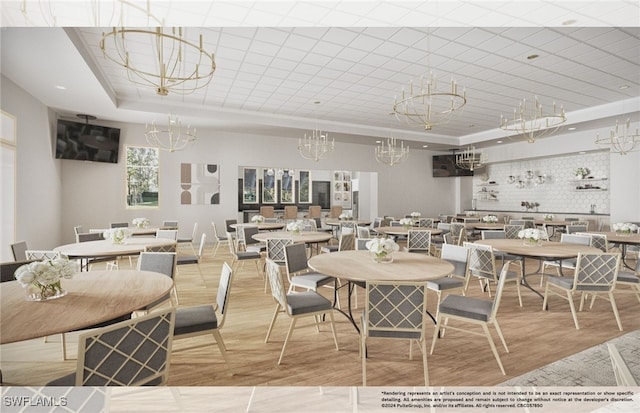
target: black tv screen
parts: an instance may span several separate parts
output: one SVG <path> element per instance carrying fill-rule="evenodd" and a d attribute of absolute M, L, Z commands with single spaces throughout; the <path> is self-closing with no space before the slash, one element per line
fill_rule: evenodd
<path fill-rule="evenodd" d="M 113 163 L 118 163 L 120 129 L 64 120 L 60 119 L 57 123 L 56 146 L 56 158 L 61 159 L 69 159 Z"/>
<path fill-rule="evenodd" d="M 473 171 L 468 170 L 460 167 L 456 164 L 456 155 L 452 154 L 446 155 L 434 155 L 432 160 L 433 166 L 433 177 L 445 177 L 468 176 L 474 176 Z"/>

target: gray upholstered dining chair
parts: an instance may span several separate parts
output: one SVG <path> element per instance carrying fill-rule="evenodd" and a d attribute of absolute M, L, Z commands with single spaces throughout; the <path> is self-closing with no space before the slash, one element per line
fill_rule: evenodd
<path fill-rule="evenodd" d="M 206 281 L 203 274 L 201 269 L 200 262 L 202 258 L 206 241 L 206 233 L 202 233 L 201 239 L 197 254 L 188 256 L 179 254 L 177 255 L 176 268 L 177 268 L 181 265 L 196 265 L 199 274 L 203 282 L 203 284 L 206 288 Z"/>
<path fill-rule="evenodd" d="M 182 237 L 182 238 L 178 236 L 177 241 L 178 245 L 183 244 L 188 244 L 190 247 L 194 255 L 197 255 L 196 250 L 193 243 L 194 243 L 196 237 L 198 225 L 197 221 L 196 223 L 195 221 L 191 235 L 188 237 Z"/>
<path fill-rule="evenodd" d="M 115 223 L 110 223 L 110 228 L 125 228 L 129 226 L 129 223 L 127 222 L 113 222 Z"/>
<path fill-rule="evenodd" d="M 285 247 L 289 245 L 293 244 L 293 239 L 289 238 L 267 238 L 265 243 L 266 245 L 266 257 L 277 263 L 281 266 L 285 266 L 286 258 Z M 267 292 L 268 282 L 267 276 L 265 278 L 265 282 L 264 291 Z"/>
<path fill-rule="evenodd" d="M 366 307 L 362 315 L 360 334 L 361 341 L 360 352 L 362 363 L 363 386 L 367 386 L 367 361 L 371 359 L 371 352 L 367 352 L 367 342 L 370 338 L 381 339 L 405 339 L 410 341 L 409 358 L 413 359 L 411 344 L 416 341 L 422 353 L 425 386 L 429 386 L 426 344 L 425 340 L 427 319 L 426 296 L 426 288 L 424 283 L 412 283 L 397 281 L 366 281 Z"/>
<path fill-rule="evenodd" d="M 27 242 L 25 241 L 21 241 L 16 243 L 11 244 L 11 248 L 13 256 L 15 261 L 23 261 L 27 259 L 26 254 L 27 248 L 28 250 Z"/>
<path fill-rule="evenodd" d="M 231 289 L 233 278 L 233 271 L 227 262 L 224 262 L 221 271 L 216 297 L 215 305 L 207 304 L 194 306 L 178 307 L 176 311 L 174 337 L 176 339 L 188 338 L 196 336 L 212 334 L 225 362 L 231 371 L 229 360 L 226 351 L 226 347 L 220 332 L 224 325 L 229 305 L 231 294 Z"/>
<path fill-rule="evenodd" d="M 265 243 L 257 240 L 252 237 L 259 233 L 259 228 L 254 225 L 244 225 L 239 228 L 238 236 L 240 241 L 240 234 L 243 241 L 245 251 L 253 251 L 262 252 L 266 251 L 266 247 Z"/>
<path fill-rule="evenodd" d="M 222 234 L 217 231 L 217 227 L 214 221 L 211 222 L 213 229 L 214 242 L 213 251 L 213 256 L 215 257 L 219 248 L 221 244 L 228 243 L 229 239 L 227 237 L 226 233 Z"/>
<path fill-rule="evenodd" d="M 431 231 L 427 229 L 418 229 L 409 229 L 407 237 L 407 245 L 404 250 L 408 252 L 418 253 L 429 254 L 431 249 Z"/>
<path fill-rule="evenodd" d="M 546 271 L 548 267 L 556 268 L 557 275 L 562 276 L 562 269 L 569 269 L 574 270 L 576 265 L 577 258 L 571 258 L 560 261 L 545 260 L 542 264 L 541 271 L 542 276 L 540 282 L 541 288 L 544 284 L 545 278 L 547 276 Z M 561 233 L 560 243 L 565 243 L 583 245 L 587 246 L 591 244 L 591 237 L 588 235 L 584 235 Z"/>
<path fill-rule="evenodd" d="M 178 230 L 178 221 L 172 220 L 164 220 L 162 223 L 162 228 L 160 229 L 165 229 Z"/>
<path fill-rule="evenodd" d="M 492 352 L 499 366 L 502 373 L 506 375 L 505 371 L 495 345 L 488 328 L 489 326 L 494 325 L 497 332 L 506 352 L 509 352 L 507 345 L 497 320 L 497 314 L 504 288 L 504 285 L 508 278 L 510 262 L 506 262 L 502 268 L 499 278 L 499 280 L 493 300 L 486 300 L 468 296 L 450 295 L 444 298 L 438 306 L 438 311 L 436 319 L 436 324 L 432 340 L 430 354 L 433 354 L 436 342 L 443 339 L 445 329 L 449 329 L 487 337 Z M 465 324 L 472 324 L 480 327 L 482 332 L 457 326 L 458 322 Z M 443 319 L 448 321 L 443 324 Z"/>
<path fill-rule="evenodd" d="M 446 291 L 448 292 L 454 290 L 459 289 L 464 296 L 465 292 L 464 288 L 467 283 L 470 272 L 468 271 L 469 249 L 465 246 L 459 246 L 451 244 L 443 244 L 440 258 L 450 263 L 454 266 L 454 271 L 448 276 L 427 281 L 426 285 L 429 290 L 436 292 L 438 306 L 442 299 L 442 293 Z"/>
<path fill-rule="evenodd" d="M 614 294 L 622 294 L 626 293 L 635 294 L 640 303 L 640 259 L 637 258 L 635 268 L 633 272 L 623 268 L 619 270 L 616 284 L 616 288 L 614 290 Z M 618 288 L 620 287 L 629 287 L 627 288 Z"/>
<path fill-rule="evenodd" d="M 174 330 L 175 308 L 166 308 L 150 314 L 89 331 L 80 335 L 79 340 L 76 372 L 67 375 L 49 382 L 46 386 L 124 386 L 165 385 L 168 377 Z"/>
<path fill-rule="evenodd" d="M 138 260 L 137 270 L 142 271 L 152 271 L 164 274 L 175 281 L 176 263 L 176 253 L 167 251 L 163 252 L 151 250 L 161 248 L 162 246 L 157 247 L 146 247 L 144 252 L 140 253 Z M 159 305 L 169 300 L 175 306 L 179 305 L 179 300 L 176 287 L 174 282 L 172 290 L 169 294 L 144 307 L 140 311 L 148 312 Z M 175 249 L 175 245 L 171 245 Z"/>
<path fill-rule="evenodd" d="M 546 280 L 543 304 L 543 310 L 547 310 L 547 304 L 550 294 L 568 300 L 576 329 L 580 330 L 573 298 L 576 293 L 580 293 L 580 304 L 579 311 L 583 310 L 586 293 L 596 296 L 607 294 L 604 298 L 609 300 L 620 331 L 623 330 L 621 322 L 613 293 L 618 275 L 621 257 L 620 253 L 609 253 L 587 254 L 579 253 L 577 259 L 573 277 L 553 276 L 547 276 Z"/>
<path fill-rule="evenodd" d="M 236 247 L 236 243 L 232 241 L 232 237 L 231 233 L 227 232 L 227 239 L 229 239 L 228 245 L 230 254 L 234 257 L 231 266 L 232 270 L 235 274 L 241 262 L 243 265 L 245 261 L 253 261 L 255 264 L 258 276 L 261 276 L 260 264 L 259 264 L 262 259 L 261 253 L 256 251 L 237 251 Z"/>
<path fill-rule="evenodd" d="M 306 249 L 303 243 L 295 244 L 291 243 L 283 246 L 284 258 L 284 263 L 289 284 L 288 293 L 294 292 L 296 287 L 308 290 L 316 291 L 318 287 L 330 284 L 334 281 L 335 277 L 309 270 L 307 258 Z M 281 261 L 271 260 L 279 264 Z"/>
<path fill-rule="evenodd" d="M 355 233 L 351 232 L 342 232 L 339 237 L 339 241 L 337 245 L 326 245 L 321 248 L 321 252 L 326 253 L 341 251 L 354 250 L 355 248 Z"/>
<path fill-rule="evenodd" d="M 272 331 L 279 314 L 284 312 L 291 320 L 290 325 L 277 364 L 281 363 L 283 356 L 299 317 L 313 317 L 316 323 L 316 326 L 319 332 L 318 320 L 318 316 L 328 315 L 336 350 L 339 350 L 336 332 L 334 323 L 333 306 L 331 302 L 321 295 L 314 291 L 286 293 L 283 277 L 278 264 L 271 260 L 266 259 L 266 271 L 270 284 L 272 294 L 276 302 L 276 307 L 266 335 L 265 342 L 268 342 Z"/>

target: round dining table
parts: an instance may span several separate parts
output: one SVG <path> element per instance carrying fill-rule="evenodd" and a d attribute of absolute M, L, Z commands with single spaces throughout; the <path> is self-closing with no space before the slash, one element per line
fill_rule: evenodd
<path fill-rule="evenodd" d="M 147 246 L 158 246 L 163 245 L 176 244 L 176 241 L 165 238 L 160 238 L 130 237 L 120 244 L 115 244 L 109 240 L 99 240 L 68 244 L 56 247 L 52 249 L 72 259 L 103 257 L 113 257 L 131 255 L 136 255 L 144 251 Z"/>
<path fill-rule="evenodd" d="M 611 232 L 603 232 L 587 231 L 586 233 L 605 235 L 607 238 L 607 242 L 610 243 L 620 244 L 621 248 L 623 265 L 629 269 L 634 270 L 634 267 L 627 263 L 626 259 L 627 251 L 627 247 L 630 245 L 640 246 L 640 233 L 634 233 L 624 234 L 613 231 Z"/>
<path fill-rule="evenodd" d="M 238 226 L 257 226 L 259 231 L 273 231 L 280 230 L 284 228 L 286 224 L 279 222 L 263 222 L 258 224 L 254 223 L 235 224 L 231 224 L 230 227 L 237 230 Z"/>
<path fill-rule="evenodd" d="M 447 276 L 454 271 L 454 266 L 447 261 L 424 254 L 404 252 L 400 251 L 393 253 L 393 261 L 389 263 L 379 263 L 374 260 L 371 253 L 365 250 L 350 250 L 322 254 L 311 257 L 308 261 L 308 266 L 313 270 L 336 278 L 336 296 L 338 291 L 337 280 L 347 280 L 348 296 L 348 314 L 339 309 L 336 309 L 349 319 L 355 328 L 359 331 L 351 310 L 351 296 L 353 292 L 354 283 L 362 285 L 368 281 L 385 281 L 390 280 L 414 282 L 423 282 Z M 334 308 L 337 301 L 337 295 L 334 300 Z"/>
<path fill-rule="evenodd" d="M 62 286 L 68 293 L 59 299 L 35 302 L 26 300 L 25 289 L 16 281 L 0 283 L 0 344 L 10 343 L 82 329 L 122 317 L 155 302 L 170 292 L 173 286 L 173 280 L 165 275 L 157 272 L 129 270 L 117 271 L 94 271 L 78 273 L 71 279 L 62 279 Z"/>
<path fill-rule="evenodd" d="M 315 231 L 301 231 L 297 234 L 291 231 L 275 231 L 273 232 L 266 232 L 255 234 L 252 236 L 255 240 L 263 242 L 270 238 L 279 238 L 277 239 L 291 238 L 294 243 L 318 243 L 330 241 L 332 235 L 325 232 Z"/>
<path fill-rule="evenodd" d="M 485 223 L 481 222 L 479 223 L 469 223 L 464 226 L 468 229 L 483 230 L 504 230 L 504 224 L 502 223 Z"/>
<path fill-rule="evenodd" d="M 143 228 L 137 227 L 127 227 L 131 232 L 131 236 L 155 236 L 158 230 L 163 228 L 155 227 L 147 227 Z M 105 231 L 109 231 L 109 229 L 90 229 L 89 232 L 92 233 L 104 233 Z"/>
<path fill-rule="evenodd" d="M 391 235 L 404 235 L 404 236 L 408 235 L 408 231 L 411 229 L 416 230 L 429 230 L 432 236 L 435 235 L 439 235 L 443 233 L 442 229 L 423 227 L 412 227 L 406 228 L 403 226 L 382 226 L 374 228 L 374 232 L 375 231 L 382 234 Z"/>

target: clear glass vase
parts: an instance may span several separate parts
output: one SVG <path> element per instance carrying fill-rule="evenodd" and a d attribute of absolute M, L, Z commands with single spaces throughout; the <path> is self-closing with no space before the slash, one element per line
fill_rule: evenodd
<path fill-rule="evenodd" d="M 61 287 L 60 282 L 58 282 L 50 285 L 43 285 L 35 283 L 30 284 L 25 288 L 26 296 L 26 301 L 43 301 L 57 299 L 63 297 L 68 293 Z"/>
<path fill-rule="evenodd" d="M 377 263 L 389 263 L 393 262 L 393 254 L 391 253 L 372 253 L 373 260 Z"/>

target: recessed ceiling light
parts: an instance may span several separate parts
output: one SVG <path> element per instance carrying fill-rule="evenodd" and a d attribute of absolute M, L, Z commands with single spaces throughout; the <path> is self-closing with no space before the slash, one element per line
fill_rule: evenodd
<path fill-rule="evenodd" d="M 376 140 L 376 144 L 377 142 L 378 144 L 382 142 L 381 140 Z"/>
<path fill-rule="evenodd" d="M 562 22 L 562 25 L 566 26 L 575 24 L 578 21 L 574 19 L 568 19 L 570 20 L 566 20 Z"/>
<path fill-rule="evenodd" d="M 528 56 L 527 57 L 528 60 L 532 60 L 537 58 L 540 56 L 537 54 L 532 54 Z"/>
<path fill-rule="evenodd" d="M 59 85 L 55 86 L 56 89 L 62 90 L 66 90 L 66 87 Z"/>
<path fill-rule="evenodd" d="M 504 142 L 502 140 L 498 140 L 496 143 L 500 144 Z"/>
<path fill-rule="evenodd" d="M 475 127 L 475 124 L 469 124 L 469 127 Z"/>
<path fill-rule="evenodd" d="M 570 131 L 576 130 L 576 127 L 571 127 L 567 129 Z"/>
<path fill-rule="evenodd" d="M 620 85 L 619 88 L 621 90 L 628 89 L 630 86 L 626 84 L 622 84 L 624 85 Z"/>
<path fill-rule="evenodd" d="M 428 145 L 424 145 L 421 147 L 425 148 L 428 148 Z"/>
<path fill-rule="evenodd" d="M 587 153 L 585 151 L 582 151 L 578 153 L 582 155 L 585 154 Z"/>

